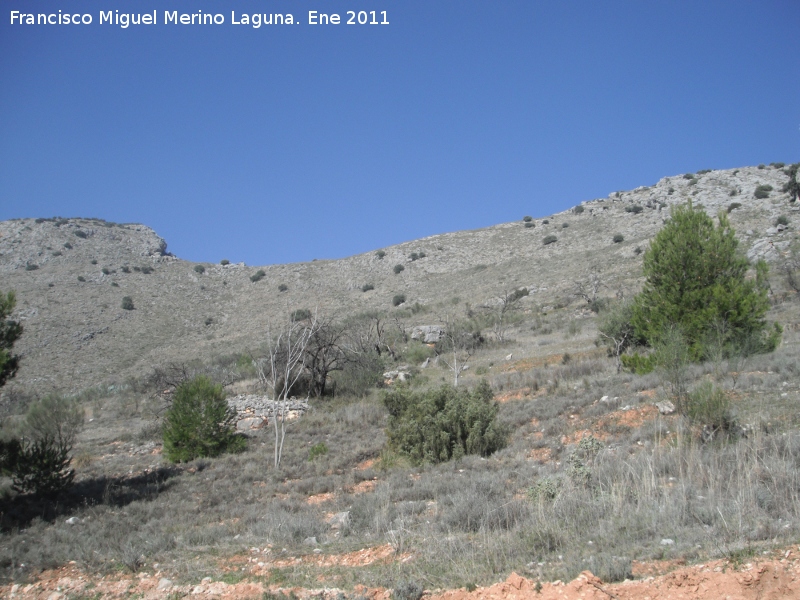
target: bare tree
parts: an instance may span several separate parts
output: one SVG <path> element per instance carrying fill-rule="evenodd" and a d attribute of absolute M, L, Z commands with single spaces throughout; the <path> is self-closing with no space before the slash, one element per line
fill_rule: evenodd
<path fill-rule="evenodd" d="M 345 325 L 335 322 L 332 318 L 318 319 L 308 340 L 305 351 L 305 366 L 309 373 L 311 392 L 316 398 L 325 396 L 328 377 L 332 372 L 342 370 L 347 359 L 345 330 Z"/>
<path fill-rule="evenodd" d="M 316 314 L 307 319 L 297 320 L 293 318 L 277 331 L 267 330 L 267 356 L 252 362 L 258 374 L 259 380 L 273 404 L 273 421 L 275 432 L 274 465 L 277 469 L 280 465 L 292 390 L 306 370 L 307 347 L 318 326 Z"/>
<path fill-rule="evenodd" d="M 598 325 L 598 332 L 603 341 L 609 348 L 615 358 L 618 374 L 621 370 L 621 356 L 634 341 L 634 330 L 631 323 L 632 317 L 632 302 L 621 302 L 603 314 Z"/>
<path fill-rule="evenodd" d="M 584 299 L 594 310 L 597 305 L 597 296 L 599 291 L 603 286 L 601 278 L 596 268 L 592 268 L 587 279 L 575 282 L 574 290 L 572 296 Z"/>
<path fill-rule="evenodd" d="M 519 308 L 518 301 L 522 298 L 529 295 L 529 291 L 526 287 L 512 290 L 505 290 L 502 295 L 498 298 L 490 305 L 484 305 L 480 308 L 491 312 L 492 316 L 492 330 L 499 342 L 504 342 L 509 324 L 511 313 Z"/>
<path fill-rule="evenodd" d="M 457 387 L 461 373 L 468 368 L 468 361 L 475 353 L 483 341 L 482 337 L 479 332 L 473 330 L 468 323 L 457 321 L 451 314 L 443 318 L 443 336 L 439 343 L 441 349 L 440 358 L 453 373 L 454 379 L 454 386 Z"/>

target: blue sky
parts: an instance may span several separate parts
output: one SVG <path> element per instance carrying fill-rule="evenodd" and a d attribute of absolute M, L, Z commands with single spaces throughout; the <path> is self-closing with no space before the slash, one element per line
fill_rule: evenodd
<path fill-rule="evenodd" d="M 154 228 L 181 259 L 216 262 L 223 258 L 255 265 L 342 257 L 437 233 L 482 227 L 531 215 L 540 217 L 617 190 L 651 184 L 664 176 L 698 170 L 800 160 L 800 3 L 795 0 L 681 2 L 486 0 L 101 0 L 5 0 L 0 13 L 0 219 L 48 216 L 92 216 L 118 222 L 141 222 Z M 348 10 L 386 10 L 390 25 L 307 25 L 308 10 L 346 15 Z M 90 13 L 92 25 L 10 25 L 10 11 Z M 292 13 L 302 24 L 255 28 L 231 23 L 231 10 L 241 13 Z M 158 12 L 159 25 L 122 27 L 99 23 L 99 11 Z M 163 24 L 163 11 L 222 13 L 226 24 L 214 26 Z"/>

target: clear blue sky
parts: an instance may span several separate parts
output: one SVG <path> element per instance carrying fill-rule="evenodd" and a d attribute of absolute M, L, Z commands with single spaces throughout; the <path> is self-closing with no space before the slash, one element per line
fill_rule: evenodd
<path fill-rule="evenodd" d="M 255 265 L 342 257 L 425 236 L 548 214 L 614 191 L 653 183 L 663 176 L 698 170 L 800 160 L 800 2 L 792 0 L 682 2 L 487 0 L 101 0 L 4 0 L 0 14 L 0 219 L 48 216 L 91 216 L 119 222 L 141 222 L 154 228 L 181 259 L 216 262 L 223 258 Z M 390 25 L 308 26 L 307 10 L 342 14 L 359 9 L 387 11 Z M 10 11 L 54 13 L 91 13 L 92 25 L 10 25 Z M 230 24 L 232 11 L 292 13 L 301 25 L 256 27 Z M 122 27 L 99 23 L 99 11 L 158 12 L 159 25 Z M 163 11 L 222 13 L 224 26 L 163 24 Z"/>

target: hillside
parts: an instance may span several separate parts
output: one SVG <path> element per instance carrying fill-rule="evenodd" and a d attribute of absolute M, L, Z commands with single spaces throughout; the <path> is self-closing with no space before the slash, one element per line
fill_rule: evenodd
<path fill-rule="evenodd" d="M 600 295 L 613 296 L 619 289 L 629 294 L 638 289 L 641 265 L 639 253 L 667 219 L 670 206 L 691 200 L 713 215 L 736 202 L 741 204 L 730 216 L 748 256 L 775 262 L 796 236 L 794 227 L 779 231 L 774 226 L 777 216 L 787 215 L 793 223 L 800 207 L 790 205 L 787 194 L 779 192 L 788 179 L 782 169 L 749 167 L 664 178 L 655 184 L 580 203 L 583 213 L 570 210 L 533 221 L 526 227 L 522 220 L 477 230 L 441 234 L 385 248 L 383 259 L 373 251 L 339 260 L 324 260 L 285 265 L 203 264 L 204 273 L 195 272 L 197 265 L 166 254 L 167 243 L 145 225 L 115 224 L 93 219 L 24 219 L 0 223 L 0 290 L 16 289 L 18 299 L 17 316 L 26 329 L 17 349 L 25 357 L 14 385 L 32 391 L 60 390 L 74 393 L 92 386 L 120 383 L 129 377 L 141 377 L 158 364 L 231 354 L 257 348 L 269 322 L 279 322 L 295 308 L 308 308 L 341 318 L 370 310 L 391 311 L 394 294 L 405 294 L 408 306 L 418 302 L 430 310 L 408 320 L 411 325 L 432 323 L 453 305 L 489 303 L 504 291 L 526 286 L 532 294 L 523 301 L 538 308 L 568 304 L 576 283 L 596 272 L 603 284 Z M 765 199 L 754 198 L 756 186 L 773 186 Z M 120 301 L 127 295 L 134 299 L 135 311 L 122 310 Z M 266 274 L 258 283 L 249 279 L 261 268 Z M 542 244 L 548 234 L 557 236 L 556 243 Z M 406 267 L 399 275 L 392 270 L 397 263 Z M 613 243 L 616 233 L 625 237 L 622 243 Z M 375 289 L 362 293 L 364 284 L 372 284 Z M 412 262 L 411 253 L 426 255 Z"/>

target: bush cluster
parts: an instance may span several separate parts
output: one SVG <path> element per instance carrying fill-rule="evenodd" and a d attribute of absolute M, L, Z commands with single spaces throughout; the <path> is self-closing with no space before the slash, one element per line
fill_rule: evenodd
<path fill-rule="evenodd" d="M 496 420 L 498 409 L 488 382 L 484 380 L 472 391 L 446 386 L 424 392 L 414 392 L 407 388 L 399 388 L 384 394 L 383 401 L 390 415 L 387 432 L 389 446 L 415 463 L 438 463 L 460 458 L 467 454 L 487 456 L 506 446 L 507 432 Z"/>
<path fill-rule="evenodd" d="M 754 197 L 758 199 L 763 199 L 769 197 L 769 193 L 773 190 L 772 186 L 768 184 L 763 184 L 765 185 L 760 185 L 756 187 L 754 193 Z"/>
<path fill-rule="evenodd" d="M 404 266 L 401 264 L 396 264 L 393 269 L 394 273 L 397 274 L 398 274 L 405 270 Z"/>
<path fill-rule="evenodd" d="M 266 274 L 264 270 L 260 269 L 259 269 L 255 274 L 250 277 L 251 282 L 255 283 L 259 281 L 264 278 Z"/>
<path fill-rule="evenodd" d="M 556 236 L 551 234 L 551 235 L 546 236 L 543 240 L 543 245 L 548 245 L 556 242 L 557 241 L 557 237 Z"/>
<path fill-rule="evenodd" d="M 405 294 L 398 294 L 393 297 L 392 301 L 392 305 L 396 307 L 406 302 L 406 298 Z"/>

